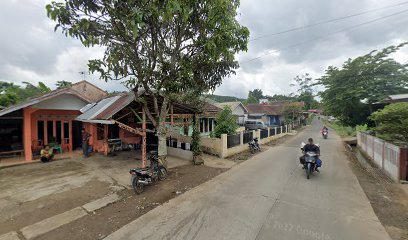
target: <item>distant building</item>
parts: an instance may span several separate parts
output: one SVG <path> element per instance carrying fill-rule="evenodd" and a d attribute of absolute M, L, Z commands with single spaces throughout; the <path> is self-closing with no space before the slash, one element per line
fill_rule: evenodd
<path fill-rule="evenodd" d="M 232 114 L 236 116 L 237 118 L 237 123 L 239 124 L 243 124 L 245 120 L 245 117 L 248 112 L 248 111 L 246 108 L 241 102 L 237 101 L 235 102 L 228 102 L 218 103 L 214 104 L 219 108 L 222 109 L 226 106 L 230 107 L 231 111 L 232 109 Z"/>
<path fill-rule="evenodd" d="M 386 98 L 383 102 L 385 103 L 389 103 L 404 102 L 408 102 L 408 94 L 398 94 L 396 95 L 391 95 Z"/>

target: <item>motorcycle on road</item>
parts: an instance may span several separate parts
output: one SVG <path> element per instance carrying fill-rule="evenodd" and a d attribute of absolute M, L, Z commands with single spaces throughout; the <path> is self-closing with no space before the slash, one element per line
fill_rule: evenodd
<path fill-rule="evenodd" d="M 145 185 L 149 185 L 159 180 L 165 180 L 167 175 L 167 171 L 165 167 L 161 164 L 159 162 L 157 151 L 151 151 L 149 155 L 150 165 L 149 167 L 144 168 L 140 168 L 130 169 L 129 172 L 132 175 L 131 180 L 132 186 L 136 194 L 140 194 L 144 191 L 144 187 Z"/>
<path fill-rule="evenodd" d="M 323 130 L 322 133 L 323 138 L 326 139 L 328 138 L 328 131 L 327 130 Z"/>
<path fill-rule="evenodd" d="M 306 143 L 302 143 L 301 149 L 303 154 L 304 154 L 304 158 L 303 169 L 305 170 L 307 179 L 309 179 L 312 174 L 312 173 L 316 171 L 316 166 L 320 167 L 321 166 L 321 162 L 319 159 L 319 155 L 315 152 L 310 151 L 306 152 L 305 152 L 303 148 L 305 144 Z M 315 145 L 319 147 L 319 145 L 317 144 Z"/>
<path fill-rule="evenodd" d="M 258 143 L 258 138 L 255 138 L 253 139 L 249 142 L 248 143 L 249 148 L 251 153 L 254 154 L 255 152 L 259 152 L 261 151 L 260 147 Z"/>

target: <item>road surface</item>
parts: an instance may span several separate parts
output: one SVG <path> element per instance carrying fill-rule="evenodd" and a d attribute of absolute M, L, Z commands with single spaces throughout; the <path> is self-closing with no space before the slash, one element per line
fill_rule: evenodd
<path fill-rule="evenodd" d="M 376 216 L 367 198 L 350 168 L 340 138 L 331 131 L 327 140 L 322 139 L 319 133 L 322 125 L 316 118 L 311 126 L 283 144 L 269 149 L 208 182 L 188 192 L 153 210 L 110 235 L 105 239 L 188 239 L 200 239 L 204 240 L 221 239 L 241 240 L 260 239 L 292 240 L 296 239 L 315 240 L 351 240 L 356 239 L 385 240 L 390 238 Z M 321 146 L 323 165 L 320 173 L 316 173 L 308 181 L 304 172 L 299 165 L 298 160 L 300 143 L 312 136 Z"/>

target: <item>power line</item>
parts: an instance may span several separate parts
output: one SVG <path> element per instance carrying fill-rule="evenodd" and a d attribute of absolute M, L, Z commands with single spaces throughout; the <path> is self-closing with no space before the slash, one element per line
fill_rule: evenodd
<path fill-rule="evenodd" d="M 349 27 L 341 29 L 341 30 L 330 33 L 327 34 L 327 35 L 309 39 L 280 49 L 281 50 L 273 50 L 267 53 L 255 58 L 250 59 L 240 63 L 245 63 L 250 62 L 271 54 L 280 52 L 280 51 L 292 48 L 314 40 L 323 39 L 328 37 L 339 33 L 348 31 L 368 24 L 383 20 L 384 19 L 392 17 L 403 13 L 408 12 L 408 9 L 404 9 L 406 10 L 401 11 L 388 15 L 378 18 L 365 22 L 363 22 L 359 24 L 353 25 Z"/>
<path fill-rule="evenodd" d="M 314 27 L 325 24 L 350 18 L 378 11 L 403 5 L 408 4 L 408 0 L 397 4 L 385 6 L 385 7 L 374 9 L 369 10 L 358 13 L 332 19 L 324 21 L 314 23 L 302 26 L 289 29 L 273 33 L 262 35 L 249 40 L 250 41 L 256 41 L 256 40 L 270 36 L 274 36 L 283 34 L 309 28 Z"/>

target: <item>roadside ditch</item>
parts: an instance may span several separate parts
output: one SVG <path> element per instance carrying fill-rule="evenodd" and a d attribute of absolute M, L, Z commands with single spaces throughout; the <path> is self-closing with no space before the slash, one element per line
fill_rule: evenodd
<path fill-rule="evenodd" d="M 357 148 L 356 143 L 352 141 L 344 142 L 344 143 L 351 167 L 370 202 L 378 218 L 390 236 L 394 240 L 408 240 L 408 196 L 401 185 L 394 182 L 378 168 L 374 164 L 369 158 Z"/>

